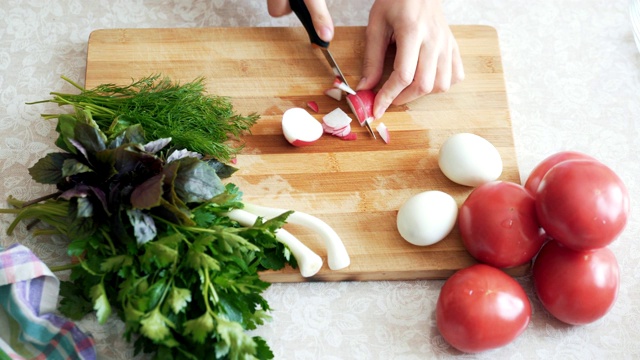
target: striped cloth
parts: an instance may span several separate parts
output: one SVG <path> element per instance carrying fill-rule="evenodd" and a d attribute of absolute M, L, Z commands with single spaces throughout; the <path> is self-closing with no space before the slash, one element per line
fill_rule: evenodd
<path fill-rule="evenodd" d="M 0 247 L 0 360 L 11 359 L 96 359 L 96 351 L 93 338 L 82 332 L 73 322 L 52 313 L 56 308 L 60 282 L 46 265 L 27 248 L 19 244 L 14 244 L 5 249 Z"/>

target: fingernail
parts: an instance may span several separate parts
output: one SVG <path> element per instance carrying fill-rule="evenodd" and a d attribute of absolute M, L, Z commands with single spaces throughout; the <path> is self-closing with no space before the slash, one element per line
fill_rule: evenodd
<path fill-rule="evenodd" d="M 386 109 L 385 109 L 380 106 L 379 106 L 374 109 L 374 117 L 376 120 L 381 118 L 383 115 Z"/>
<path fill-rule="evenodd" d="M 355 90 L 357 91 L 362 89 L 363 87 L 366 83 L 366 78 L 364 77 L 362 77 L 357 85 Z"/>
<path fill-rule="evenodd" d="M 333 34 L 332 30 L 328 27 L 326 26 L 322 26 L 319 30 L 318 36 L 323 40 L 328 42 L 329 41 L 332 39 Z"/>

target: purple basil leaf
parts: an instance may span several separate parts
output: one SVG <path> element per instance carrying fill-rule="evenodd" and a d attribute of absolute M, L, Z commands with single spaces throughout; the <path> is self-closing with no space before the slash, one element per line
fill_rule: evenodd
<path fill-rule="evenodd" d="M 59 197 L 60 198 L 67 200 L 74 198 L 84 198 L 90 196 L 94 196 L 98 201 L 107 215 L 111 215 L 108 209 L 106 195 L 100 188 L 87 185 L 81 184 L 74 187 L 63 192 Z"/>
<path fill-rule="evenodd" d="M 62 168 L 65 161 L 74 158 L 74 155 L 66 153 L 49 153 L 44 157 L 37 161 L 28 171 L 34 181 L 43 184 L 57 184 L 63 181 L 64 179 Z"/>
<path fill-rule="evenodd" d="M 150 209 L 160 205 L 163 193 L 163 186 L 164 174 L 159 174 L 152 177 L 136 187 L 131 194 L 130 200 L 133 208 L 138 209 Z"/>
<path fill-rule="evenodd" d="M 207 201 L 219 194 L 223 192 L 225 188 L 217 174 L 215 169 L 208 164 L 195 158 L 188 157 L 178 160 L 180 165 L 174 183 L 175 192 L 184 203 L 201 202 Z"/>
<path fill-rule="evenodd" d="M 74 158 L 64 160 L 62 168 L 62 176 L 65 178 L 78 174 L 83 173 L 92 172 L 94 171 L 90 167 Z"/>
<path fill-rule="evenodd" d="M 138 247 L 153 239 L 156 237 L 157 231 L 155 224 L 152 217 L 138 209 L 128 209 L 127 213 L 129 220 L 134 229 L 134 234 L 137 241 Z"/>
<path fill-rule="evenodd" d="M 76 122 L 74 130 L 74 136 L 69 139 L 79 143 L 85 150 L 85 153 L 93 154 L 106 148 L 106 146 L 103 139 L 103 135 L 100 130 L 88 124 L 80 122 Z"/>
<path fill-rule="evenodd" d="M 136 124 L 128 127 L 122 131 L 110 142 L 108 147 L 111 149 L 114 149 L 124 144 L 134 143 L 139 144 L 144 143 L 145 139 L 143 130 L 141 124 Z"/>
<path fill-rule="evenodd" d="M 202 155 L 196 152 L 185 150 L 187 149 L 184 149 L 180 150 L 176 150 L 172 152 L 169 156 L 166 161 L 168 163 L 188 157 L 192 157 L 194 158 L 201 159 Z"/>
<path fill-rule="evenodd" d="M 77 217 L 82 218 L 91 218 L 93 215 L 93 206 L 91 202 L 88 198 L 83 197 L 79 197 L 78 199 L 77 197 Z"/>
<path fill-rule="evenodd" d="M 81 143 L 72 138 L 70 138 L 69 141 L 83 156 L 84 154 L 85 159 L 89 159 L 86 149 L 83 147 Z"/>
<path fill-rule="evenodd" d="M 161 138 L 163 139 L 158 139 L 144 144 L 144 149 L 146 152 L 154 154 L 161 150 L 165 147 L 171 142 L 171 138 Z"/>
<path fill-rule="evenodd" d="M 219 178 L 223 179 L 231 177 L 231 175 L 237 171 L 238 169 L 234 167 L 221 162 L 215 159 L 205 161 L 214 168 Z"/>

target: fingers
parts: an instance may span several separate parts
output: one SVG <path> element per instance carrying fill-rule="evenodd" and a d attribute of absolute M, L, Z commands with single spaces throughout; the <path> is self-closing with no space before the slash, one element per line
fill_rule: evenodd
<path fill-rule="evenodd" d="M 399 33 L 396 43 L 397 48 L 393 68 L 388 80 L 383 85 L 377 95 L 374 104 L 374 118 L 379 119 L 400 93 L 412 84 L 417 69 L 421 46 L 421 41 L 419 37 L 411 36 L 403 36 Z"/>
<path fill-rule="evenodd" d="M 288 0 L 267 0 L 267 4 L 268 10 L 269 15 L 273 17 L 280 17 L 288 14 L 292 12 L 290 5 Z"/>
<path fill-rule="evenodd" d="M 417 98 L 430 93 L 433 91 L 438 69 L 440 63 L 438 55 L 439 54 L 423 45 L 420 49 L 420 55 L 415 75 L 412 83 L 403 90 L 392 102 L 393 104 L 400 105 L 411 101 Z"/>
<path fill-rule="evenodd" d="M 329 42 L 332 40 L 334 33 L 334 27 L 332 19 L 325 1 L 323 0 L 305 0 L 305 4 L 306 4 L 313 21 L 314 27 L 319 37 L 323 40 Z"/>
<path fill-rule="evenodd" d="M 465 77 L 464 67 L 463 64 L 458 44 L 455 41 L 452 55 L 453 59 L 452 64 L 452 74 L 451 85 L 453 85 L 463 81 Z"/>
<path fill-rule="evenodd" d="M 388 29 L 376 15 L 373 8 L 366 31 L 366 37 L 361 79 L 355 90 L 370 89 L 376 86 L 382 77 L 384 66 L 385 56 L 390 40 L 390 35 Z"/>
<path fill-rule="evenodd" d="M 413 77 L 407 85 L 407 78 L 400 81 L 392 77 L 396 70 L 378 93 L 374 107 L 374 117 L 379 118 L 390 105 L 402 105 L 428 94 L 448 91 L 451 86 L 464 80 L 464 69 L 458 45 L 454 37 L 452 34 L 442 40 L 431 42 L 423 42 L 420 47 L 416 69 Z M 391 82 L 390 87 L 385 86 Z M 394 69 L 397 67 L 394 62 Z"/>
<path fill-rule="evenodd" d="M 327 42 L 332 40 L 334 33 L 334 25 L 325 0 L 304 0 L 304 1 L 311 16 L 316 32 L 321 39 Z M 288 0 L 267 0 L 268 13 L 273 17 L 280 17 L 288 14 L 292 12 L 290 5 Z"/>

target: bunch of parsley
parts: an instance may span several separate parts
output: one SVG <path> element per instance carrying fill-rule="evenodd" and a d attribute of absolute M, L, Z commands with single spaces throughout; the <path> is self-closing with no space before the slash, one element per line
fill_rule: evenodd
<path fill-rule="evenodd" d="M 146 142 L 141 125 L 130 125 L 108 138 L 86 110 L 58 116 L 56 145 L 63 151 L 48 154 L 29 169 L 31 177 L 39 183 L 55 185 L 56 191 L 51 195 L 29 202 L 8 199 L 15 208 L 1 211 L 15 213 L 16 217 L 8 229 L 9 234 L 23 220 L 34 219 L 48 224 L 54 230 L 38 230 L 47 234 L 58 233 L 70 239 L 67 252 L 77 260 L 58 269 L 71 269 L 70 280 L 61 284 L 60 312 L 73 319 L 78 319 L 95 310 L 99 322 L 103 324 L 113 312 L 126 324 L 125 338 L 135 342 L 136 352 L 154 353 L 156 359 L 206 359 L 273 358 L 272 354 L 264 339 L 249 336 L 245 331 L 254 329 L 268 318 L 269 305 L 261 294 L 270 285 L 259 278 L 259 272 L 268 269 L 281 269 L 287 263 L 297 266 L 286 247 L 276 240 L 275 231 L 281 228 L 290 212 L 264 222 L 260 217 L 252 227 L 242 227 L 224 215 L 229 209 L 242 207 L 241 194 L 233 184 L 224 185 L 220 178 L 228 177 L 235 169 L 215 160 L 205 160 L 197 153 L 173 148 L 170 138 Z"/>

